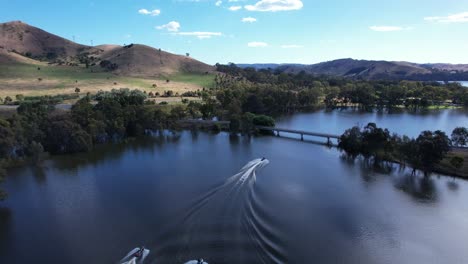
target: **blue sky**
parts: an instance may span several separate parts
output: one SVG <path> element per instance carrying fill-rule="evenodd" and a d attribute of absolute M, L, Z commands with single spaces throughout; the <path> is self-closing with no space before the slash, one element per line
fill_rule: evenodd
<path fill-rule="evenodd" d="M 190 53 L 192 57 L 211 64 L 232 62 L 241 63 L 313 63 L 342 58 L 406 61 L 423 63 L 430 62 L 468 63 L 468 0 L 356 0 L 352 1 L 344 0 L 221 0 L 115 0 L 111 1 L 93 0 L 60 1 L 56 0 L 0 0 L 0 22 L 20 20 L 66 38 L 85 44 L 118 44 L 141 43 L 179 54 Z"/>

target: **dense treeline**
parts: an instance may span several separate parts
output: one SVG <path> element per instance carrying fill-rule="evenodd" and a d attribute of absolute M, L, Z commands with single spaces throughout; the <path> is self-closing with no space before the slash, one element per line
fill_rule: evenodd
<path fill-rule="evenodd" d="M 253 68 L 239 68 L 233 64 L 223 65 L 217 64 L 217 70 L 225 74 L 216 77 L 216 88 L 223 93 L 225 89 L 236 93 L 236 97 L 241 100 L 240 105 L 255 104 L 249 110 L 265 114 L 286 113 L 296 111 L 300 109 L 314 107 L 324 103 L 327 107 L 350 106 L 355 106 L 366 109 L 403 107 L 415 109 L 424 108 L 435 105 L 463 105 L 468 106 L 468 89 L 457 83 L 450 83 L 444 84 L 435 82 L 399 81 L 372 81 L 356 80 L 326 76 L 317 76 L 302 72 L 298 74 L 290 74 L 276 70 L 267 69 L 257 70 Z"/>
<path fill-rule="evenodd" d="M 95 144 L 131 136 L 138 136 L 144 134 L 146 129 L 161 129 L 171 126 L 180 116 L 179 109 L 176 107 L 170 111 L 166 111 L 148 104 L 146 100 L 147 95 L 137 90 L 120 89 L 109 92 L 100 92 L 93 97 L 89 96 L 83 97 L 74 104 L 69 112 L 55 112 L 55 101 L 45 97 L 37 101 L 26 101 L 22 102 L 13 116 L 5 120 L 1 119 L 0 123 L 2 143 L 0 149 L 3 158 L 19 158 L 27 156 L 32 153 L 31 146 L 34 141 L 43 146 L 44 150 L 53 154 L 68 153 L 90 150 Z"/>
<path fill-rule="evenodd" d="M 146 129 L 156 130 L 170 127 L 185 113 L 178 106 L 169 111 L 153 105 L 147 105 L 146 100 L 147 95 L 140 91 L 136 90 L 121 89 L 110 92 L 100 92 L 94 97 L 86 96 L 78 101 L 69 112 L 54 111 L 56 102 L 55 98 L 45 97 L 34 100 L 23 101 L 17 109 L 17 113 L 7 119 L 0 118 L 0 179 L 4 173 L 3 167 L 6 162 L 25 160 L 30 160 L 36 163 L 40 162 L 45 153 L 58 154 L 88 151 L 92 149 L 94 145 L 105 142 L 122 139 L 126 137 L 143 135 Z"/>
<path fill-rule="evenodd" d="M 363 128 L 356 126 L 345 131 L 339 139 L 338 147 L 346 152 L 349 157 L 354 158 L 361 156 L 368 160 L 372 160 L 377 163 L 388 161 L 392 162 L 396 161 L 404 165 L 410 165 L 413 169 L 413 173 L 418 169 L 426 173 L 432 171 L 446 156 L 452 146 L 467 146 L 468 138 L 468 132 L 467 128 L 461 127 L 455 129 L 451 136 L 451 140 L 443 131 L 423 131 L 416 139 L 405 136 L 400 136 L 396 134 L 391 134 L 389 130 L 380 128 L 374 123 L 370 123 Z M 460 157 L 453 157 L 450 162 L 457 170 L 463 164 L 464 160 Z"/>
<path fill-rule="evenodd" d="M 186 118 L 203 118 L 210 119 L 219 115 L 220 111 L 220 104 L 207 92 L 201 92 L 204 101 L 185 101 L 180 105 L 169 106 L 163 105 L 156 105 L 151 101 L 147 100 L 148 95 L 138 90 L 121 89 L 108 92 L 102 91 L 93 96 L 88 95 L 80 99 L 72 106 L 71 111 L 55 111 L 57 98 L 48 96 L 35 98 L 31 100 L 22 100 L 14 115 L 6 119 L 0 118 L 0 181 L 5 174 L 4 167 L 7 162 L 26 160 L 39 164 L 46 154 L 60 154 L 90 151 L 97 144 L 116 141 L 129 137 L 139 137 L 150 131 L 178 128 L 178 120 Z M 250 133 L 256 125 L 274 126 L 274 120 L 270 117 L 248 113 L 239 113 L 239 122 L 231 123 L 231 131 L 236 132 Z M 0 191 L 0 200 L 5 194 Z"/>
<path fill-rule="evenodd" d="M 16 95 L 14 98 L 7 96 L 4 98 L 0 98 L 0 104 L 11 105 L 20 105 L 21 103 L 25 103 L 42 102 L 46 101 L 51 104 L 58 104 L 64 101 L 65 100 L 71 100 L 79 98 L 79 88 L 76 88 L 77 93 L 71 94 L 65 94 L 42 96 L 25 96 L 21 94 Z"/>

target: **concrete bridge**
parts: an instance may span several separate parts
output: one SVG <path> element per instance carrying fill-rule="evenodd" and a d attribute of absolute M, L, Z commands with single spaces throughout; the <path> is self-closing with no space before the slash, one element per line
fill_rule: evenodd
<path fill-rule="evenodd" d="M 316 137 L 327 138 L 327 144 L 331 144 L 331 139 L 339 139 L 340 137 L 339 135 L 324 133 L 313 132 L 309 131 L 299 130 L 287 129 L 274 127 L 256 126 L 256 128 L 261 130 L 268 131 L 272 131 L 275 135 L 279 137 L 280 136 L 280 132 L 283 133 L 296 134 L 301 136 L 301 140 L 303 141 L 305 135 L 310 136 Z"/>
<path fill-rule="evenodd" d="M 260 126 L 255 126 L 258 130 L 269 131 L 273 132 L 277 137 L 281 136 L 281 133 L 284 133 L 300 135 L 300 139 L 303 141 L 305 136 L 319 137 L 327 139 L 327 144 L 332 145 L 331 139 L 339 139 L 340 135 L 331 134 L 314 132 L 301 130 L 297 130 L 274 127 Z M 230 124 L 230 121 L 219 121 L 207 120 L 189 119 L 187 120 L 182 120 L 179 122 L 187 124 L 204 126 L 217 125 L 228 128 Z"/>

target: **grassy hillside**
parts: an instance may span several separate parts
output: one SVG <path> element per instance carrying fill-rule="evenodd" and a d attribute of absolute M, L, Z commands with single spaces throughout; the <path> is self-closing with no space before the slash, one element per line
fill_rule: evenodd
<path fill-rule="evenodd" d="M 73 93 L 77 87 L 84 93 L 89 92 L 94 93 L 100 90 L 110 90 L 114 88 L 131 88 L 144 90 L 148 92 L 162 92 L 169 90 L 180 93 L 186 92 L 213 86 L 214 80 L 214 74 L 188 74 L 180 73 L 152 78 L 126 77 L 113 74 L 109 72 L 91 72 L 91 70 L 81 66 L 79 67 L 48 65 L 44 63 L 39 65 L 25 64 L 18 64 L 0 65 L 0 97 L 10 96 L 14 96 L 18 94 L 29 95 L 46 95 L 66 93 Z M 154 83 L 158 87 L 152 87 Z"/>

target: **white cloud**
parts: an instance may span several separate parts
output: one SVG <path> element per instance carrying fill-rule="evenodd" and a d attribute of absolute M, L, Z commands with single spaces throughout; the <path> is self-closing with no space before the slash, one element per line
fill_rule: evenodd
<path fill-rule="evenodd" d="M 295 49 L 302 48 L 305 46 L 294 44 L 289 44 L 285 45 L 282 45 L 281 48 L 286 49 Z"/>
<path fill-rule="evenodd" d="M 372 26 L 368 28 L 372 29 L 370 30 L 381 32 L 401 31 L 405 29 L 406 28 L 395 26 Z"/>
<path fill-rule="evenodd" d="M 233 11 L 237 11 L 243 8 L 241 7 L 243 6 L 233 6 L 229 7 L 229 10 Z"/>
<path fill-rule="evenodd" d="M 302 9 L 303 5 L 302 1 L 300 0 L 260 0 L 254 5 L 246 5 L 245 8 L 246 9 L 250 11 L 270 12 L 285 11 L 294 10 L 298 10 Z"/>
<path fill-rule="evenodd" d="M 250 42 L 246 45 L 249 47 L 260 48 L 267 47 L 268 45 L 267 43 L 263 42 Z"/>
<path fill-rule="evenodd" d="M 241 21 L 245 23 L 252 23 L 257 21 L 257 19 L 252 17 L 245 17 L 244 19 L 243 17 Z"/>
<path fill-rule="evenodd" d="M 157 9 L 150 11 L 146 9 L 141 9 L 137 11 L 139 12 L 137 13 L 145 15 L 158 16 L 161 12 L 161 11 Z"/>
<path fill-rule="evenodd" d="M 219 0 L 214 4 L 217 6 L 221 6 L 222 2 L 223 1 Z"/>
<path fill-rule="evenodd" d="M 454 14 L 443 17 L 439 16 L 427 17 L 424 18 L 424 20 L 433 22 L 444 23 L 459 23 L 468 22 L 468 12 L 461 12 L 463 13 Z"/>
<path fill-rule="evenodd" d="M 178 31 L 180 27 L 180 23 L 176 21 L 172 21 L 167 24 L 155 27 L 160 30 L 166 29 L 171 32 L 176 32 Z"/>
<path fill-rule="evenodd" d="M 212 37 L 218 36 L 222 36 L 222 33 L 218 32 L 202 32 L 196 31 L 194 32 L 183 32 L 173 33 L 173 35 L 186 36 L 191 36 L 196 37 L 200 39 L 208 39 Z"/>

